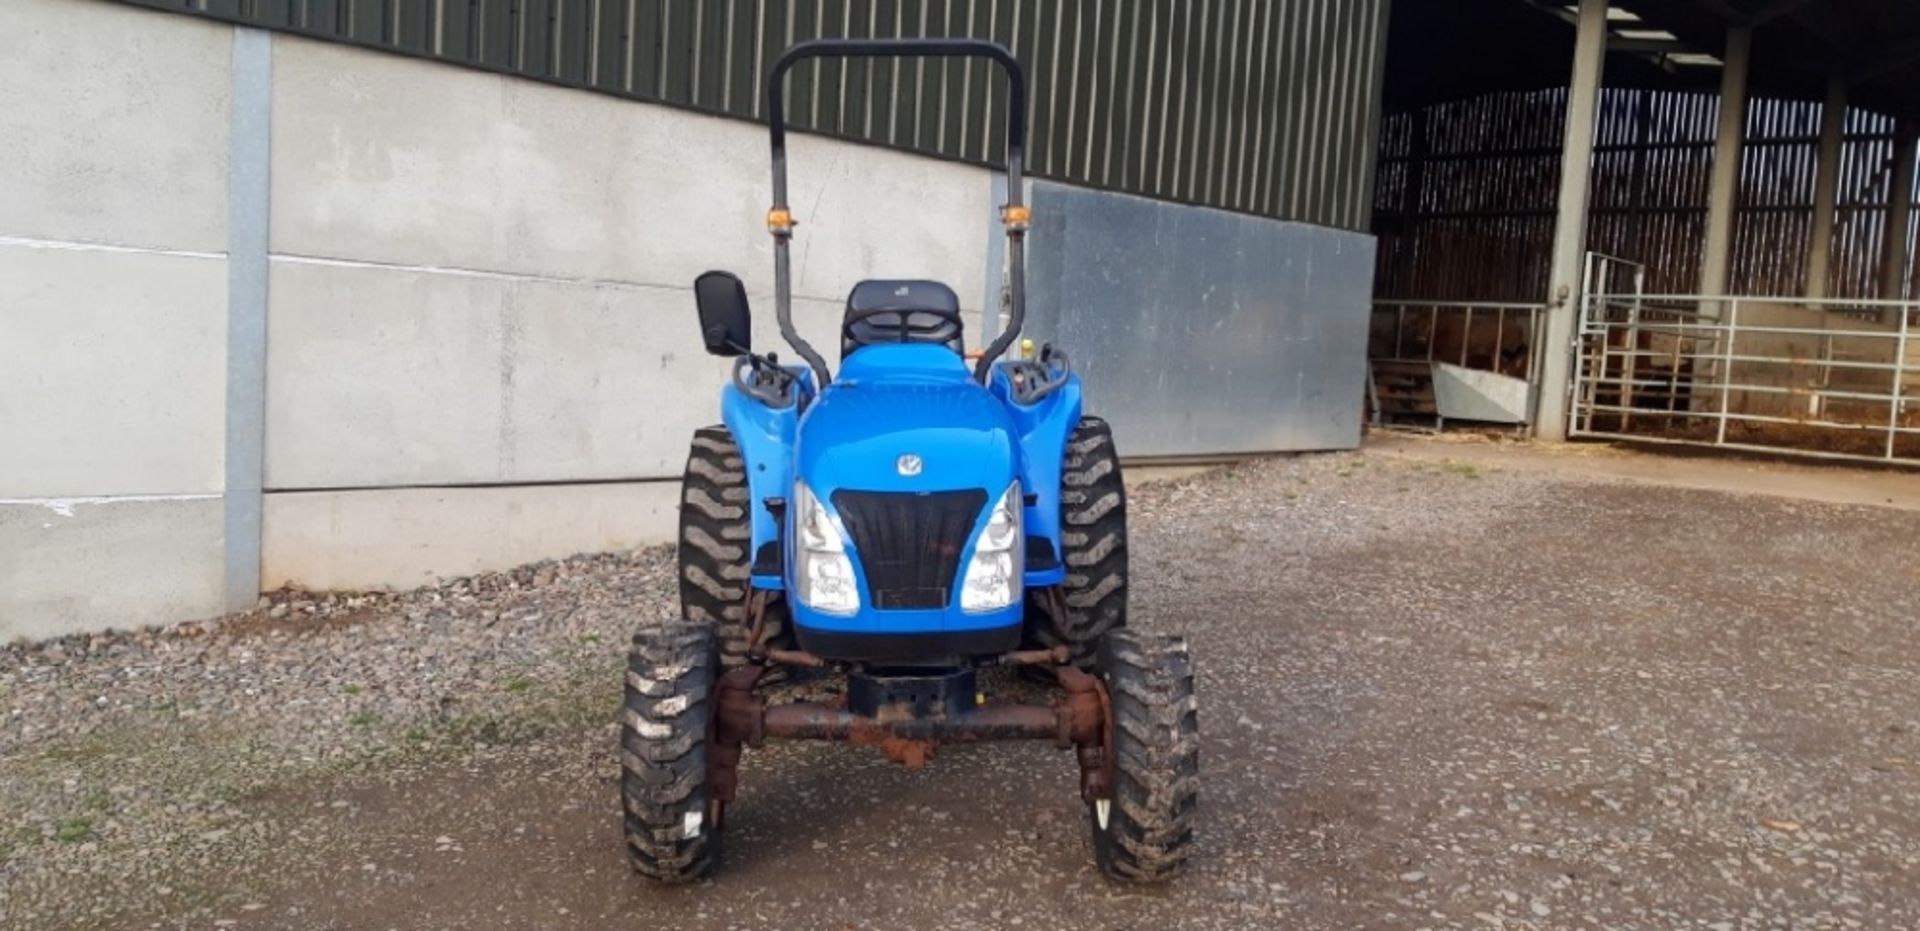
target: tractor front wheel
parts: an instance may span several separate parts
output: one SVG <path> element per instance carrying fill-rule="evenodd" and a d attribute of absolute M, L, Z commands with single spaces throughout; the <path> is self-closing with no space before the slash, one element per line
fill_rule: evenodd
<path fill-rule="evenodd" d="M 1199 780 L 1197 707 L 1191 661 L 1183 638 L 1120 630 L 1111 632 L 1101 640 L 1098 659 L 1111 698 L 1113 771 L 1112 798 L 1089 804 L 1094 849 L 1100 870 L 1112 879 L 1132 883 L 1153 883 L 1170 879 L 1181 871 L 1192 847 Z"/>
<path fill-rule="evenodd" d="M 1126 626 L 1128 585 L 1126 492 L 1110 426 L 1100 418 L 1084 416 L 1068 438 L 1061 481 L 1061 542 L 1065 579 L 1062 589 L 1065 605 L 1064 631 L 1043 619 L 1033 631 L 1041 646 L 1067 645 L 1074 665 L 1084 668 L 1096 661 L 1096 646 L 1104 634 Z"/>
<path fill-rule="evenodd" d="M 713 629 L 703 626 L 678 625 L 641 632 L 633 637 L 625 683 L 621 733 L 623 827 L 630 864 L 636 872 L 662 883 L 685 883 L 701 878 L 713 868 L 720 850 L 720 811 L 709 786 L 708 756 L 721 656 Z"/>
<path fill-rule="evenodd" d="M 736 442 L 724 424 L 698 429 L 692 440 L 682 486 L 678 548 L 679 591 L 683 617 L 689 623 L 714 628 L 721 643 L 723 656 L 729 668 L 745 663 L 750 646 L 747 600 L 751 569 L 751 507 L 746 465 Z M 769 640 L 781 634 L 779 616 L 770 614 L 765 623 Z"/>

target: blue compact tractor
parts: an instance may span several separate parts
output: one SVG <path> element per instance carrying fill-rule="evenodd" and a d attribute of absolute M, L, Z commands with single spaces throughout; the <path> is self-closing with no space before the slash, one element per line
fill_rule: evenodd
<path fill-rule="evenodd" d="M 778 60 L 769 81 L 775 305 L 781 335 L 806 364 L 788 365 L 753 351 L 746 289 L 731 273 L 708 272 L 694 284 L 706 350 L 736 360 L 721 402 L 722 423 L 694 433 L 684 479 L 677 564 L 684 623 L 641 632 L 633 640 L 625 686 L 621 751 L 624 833 L 634 869 L 663 883 L 694 880 L 713 869 L 742 751 L 770 738 L 832 740 L 872 746 L 911 768 L 925 764 L 939 743 L 1036 738 L 1076 752 L 1097 864 L 1114 879 L 1149 883 L 1175 875 L 1189 855 L 1197 789 L 1197 719 L 1190 660 L 1183 640 L 1127 629 L 1126 492 L 1108 424 L 1082 413 L 1082 389 L 1063 352 L 1048 347 L 1002 362 L 1024 319 L 1024 239 L 1031 215 L 1021 196 L 1025 97 L 1022 68 L 1004 47 L 975 40 L 819 41 L 797 44 Z M 788 206 L 781 79 L 797 61 L 821 57 L 976 56 L 995 60 L 1008 75 L 1007 200 L 1001 211 L 1008 267 L 1008 325 L 969 366 L 958 298 L 947 284 L 922 280 L 868 280 L 854 286 L 844 306 L 838 376 L 792 325 L 789 245 L 796 224 Z M 776 672 L 819 681 L 830 701 L 777 700 Z"/>

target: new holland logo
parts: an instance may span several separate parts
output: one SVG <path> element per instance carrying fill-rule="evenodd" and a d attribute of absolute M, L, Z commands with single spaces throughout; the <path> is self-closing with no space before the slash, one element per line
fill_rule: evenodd
<path fill-rule="evenodd" d="M 910 453 L 899 456 L 896 462 L 896 470 L 901 477 L 914 477 L 920 475 L 923 470 L 924 464 L 920 456 Z"/>

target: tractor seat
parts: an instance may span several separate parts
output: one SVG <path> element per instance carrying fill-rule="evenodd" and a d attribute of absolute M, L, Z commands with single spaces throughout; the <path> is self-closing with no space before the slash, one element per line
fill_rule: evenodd
<path fill-rule="evenodd" d="M 847 298 L 842 331 L 842 359 L 868 345 L 897 343 L 944 344 L 957 353 L 963 352 L 963 327 L 957 295 L 948 287 L 940 282 L 921 280 L 866 280 L 856 284 Z"/>

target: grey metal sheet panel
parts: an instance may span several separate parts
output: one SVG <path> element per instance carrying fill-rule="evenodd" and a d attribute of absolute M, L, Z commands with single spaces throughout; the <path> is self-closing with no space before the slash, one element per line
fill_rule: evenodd
<path fill-rule="evenodd" d="M 1028 335 L 1066 348 L 1088 388 L 1088 410 L 1112 421 L 1125 456 L 1167 456 L 1353 448 L 1360 438 L 1374 251 L 1372 236 L 1040 181 L 1033 183 L 1034 227 L 1030 240 Z"/>
<path fill-rule="evenodd" d="M 1432 366 L 1433 391 L 1439 416 L 1446 419 L 1521 424 L 1529 422 L 1532 408 L 1531 387 L 1526 380 L 1492 372 L 1435 361 Z"/>

